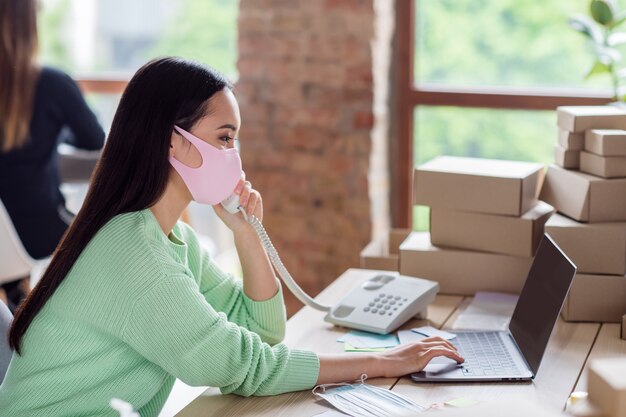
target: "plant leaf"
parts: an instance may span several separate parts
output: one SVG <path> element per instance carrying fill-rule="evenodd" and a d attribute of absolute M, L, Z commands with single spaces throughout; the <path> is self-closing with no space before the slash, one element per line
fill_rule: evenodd
<path fill-rule="evenodd" d="M 595 21 L 605 26 L 609 25 L 613 22 L 614 18 L 613 12 L 612 8 L 607 0 L 592 0 L 590 7 L 590 11 L 591 15 Z"/>
<path fill-rule="evenodd" d="M 594 44 L 593 47 L 597 57 L 599 61 L 603 63 L 608 65 L 612 63 L 620 61 L 622 57 L 620 52 L 614 48 L 602 45 Z"/>
<path fill-rule="evenodd" d="M 626 78 L 626 68 L 622 68 L 624 69 L 621 69 L 616 72 L 616 76 L 620 79 Z"/>
<path fill-rule="evenodd" d="M 600 61 L 596 60 L 594 64 L 588 73 L 586 74 L 585 79 L 588 79 L 593 76 L 596 75 L 604 73 L 610 73 L 610 67 Z"/>
<path fill-rule="evenodd" d="M 607 40 L 608 45 L 613 47 L 618 45 L 625 44 L 626 42 L 626 32 L 615 32 L 611 34 L 610 34 Z"/>
<path fill-rule="evenodd" d="M 625 22 L 626 20 L 626 12 L 623 12 L 615 14 L 613 23 L 612 23 L 610 27 L 613 28 L 615 28 L 619 26 Z"/>
<path fill-rule="evenodd" d="M 589 37 L 595 42 L 599 44 L 603 43 L 602 31 L 601 30 L 597 23 L 587 16 L 580 14 L 570 17 L 568 22 L 570 27 L 579 32 Z"/>

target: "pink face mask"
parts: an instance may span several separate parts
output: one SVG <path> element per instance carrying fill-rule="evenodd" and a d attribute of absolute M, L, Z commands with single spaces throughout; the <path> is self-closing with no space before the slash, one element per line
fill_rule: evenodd
<path fill-rule="evenodd" d="M 172 157 L 169 158 L 170 163 L 180 175 L 191 193 L 194 200 L 199 203 L 214 205 L 219 203 L 232 194 L 238 182 L 242 176 L 242 164 L 238 151 L 234 148 L 220 150 L 177 126 L 173 126 L 179 133 L 193 144 L 200 154 L 202 159 L 201 165 L 196 168 L 189 167 Z"/>

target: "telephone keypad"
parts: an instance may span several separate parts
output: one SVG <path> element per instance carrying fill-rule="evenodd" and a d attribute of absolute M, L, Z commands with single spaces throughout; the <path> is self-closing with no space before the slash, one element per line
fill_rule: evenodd
<path fill-rule="evenodd" d="M 395 295 L 382 293 L 378 293 L 372 301 L 368 303 L 368 306 L 363 309 L 364 312 L 368 312 L 372 314 L 385 315 L 391 316 L 397 314 L 398 308 L 403 306 L 403 305 L 408 299 Z"/>

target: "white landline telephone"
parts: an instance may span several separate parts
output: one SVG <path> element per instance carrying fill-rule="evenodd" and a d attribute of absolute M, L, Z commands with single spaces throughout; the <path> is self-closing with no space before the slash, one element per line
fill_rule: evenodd
<path fill-rule="evenodd" d="M 395 330 L 411 318 L 420 314 L 425 317 L 426 308 L 434 299 L 439 289 L 438 283 L 433 281 L 400 275 L 396 272 L 390 271 L 372 271 L 372 276 L 362 284 L 352 290 L 339 302 L 333 306 L 328 306 L 318 303 L 301 289 L 286 269 L 260 221 L 254 216 L 248 216 L 239 205 L 239 198 L 238 194 L 233 194 L 221 203 L 224 208 L 231 213 L 241 212 L 245 219 L 252 225 L 259 237 L 272 264 L 280 277 L 292 293 L 304 304 L 321 311 L 326 312 L 325 321 L 342 326 L 382 334 L 386 334 Z"/>

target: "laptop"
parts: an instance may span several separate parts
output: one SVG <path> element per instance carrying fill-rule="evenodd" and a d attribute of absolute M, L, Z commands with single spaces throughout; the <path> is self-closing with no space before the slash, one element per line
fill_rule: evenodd
<path fill-rule="evenodd" d="M 447 358 L 436 358 L 422 371 L 411 375 L 411 379 L 416 382 L 500 381 L 514 381 L 531 380 L 536 375 L 553 329 L 576 272 L 576 267 L 548 235 L 544 234 L 536 253 L 526 281 L 506 331 L 453 331 L 457 336 L 450 340 L 457 348 L 466 362 L 460 365 Z"/>

